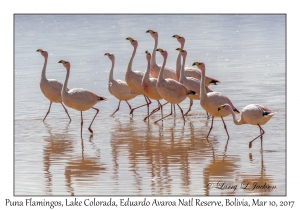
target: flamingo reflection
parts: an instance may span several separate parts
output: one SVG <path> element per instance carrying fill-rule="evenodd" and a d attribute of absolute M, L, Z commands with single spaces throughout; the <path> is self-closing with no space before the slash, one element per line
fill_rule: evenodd
<path fill-rule="evenodd" d="M 46 183 L 45 184 L 46 189 L 45 192 L 48 195 L 52 195 L 53 191 L 52 190 L 52 180 L 53 176 L 51 170 L 49 169 L 55 170 L 55 168 L 53 167 L 61 166 L 63 161 L 68 157 L 68 154 L 72 153 L 74 148 L 73 147 L 72 140 L 69 140 L 68 133 L 69 124 L 67 124 L 65 128 L 61 131 L 57 133 L 52 133 L 52 129 L 56 131 L 60 129 L 54 128 L 49 125 L 49 124 L 45 122 L 44 124 L 47 129 L 48 136 L 44 137 L 45 147 L 44 145 L 43 152 L 43 161 L 44 169 L 45 173 L 44 174 Z"/>
<path fill-rule="evenodd" d="M 93 143 L 92 139 L 92 135 L 91 134 L 89 141 L 92 146 L 92 147 L 96 152 L 97 153 L 96 157 L 90 157 L 89 155 L 85 155 L 84 150 L 84 141 L 85 140 L 81 139 L 81 156 L 73 158 L 73 160 L 68 161 L 66 164 L 65 171 L 64 176 L 65 174 L 65 178 L 67 190 L 70 194 L 71 195 L 75 195 L 75 191 L 74 186 L 78 184 L 84 184 L 84 185 L 93 183 L 93 181 L 95 181 L 100 178 L 100 173 L 102 173 L 106 170 L 106 166 L 104 166 L 104 164 L 100 162 L 100 149 Z M 83 193 L 87 196 L 89 194 Z M 90 150 L 88 154 L 91 154 Z M 79 194 L 82 195 L 82 193 Z"/>
<path fill-rule="evenodd" d="M 192 168 L 199 168 L 199 164 L 209 157 L 207 155 L 211 148 L 207 142 L 205 132 L 194 134 L 194 129 L 183 124 L 176 125 L 177 121 L 173 118 L 174 124 L 167 126 L 163 124 L 157 125 L 147 122 L 136 126 L 134 121 L 121 122 L 116 120 L 116 124 L 112 128 L 111 134 L 112 162 L 114 163 L 113 170 L 115 181 L 114 188 L 118 194 L 118 191 L 124 192 L 124 188 L 129 190 L 125 194 L 159 195 L 186 195 L 190 194 L 192 185 Z M 123 176 L 121 180 L 119 175 L 121 168 Z M 125 169 L 128 173 L 123 173 Z"/>

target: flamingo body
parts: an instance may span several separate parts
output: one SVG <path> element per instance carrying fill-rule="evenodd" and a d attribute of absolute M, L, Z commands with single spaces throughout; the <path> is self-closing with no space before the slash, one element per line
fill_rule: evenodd
<path fill-rule="evenodd" d="M 207 96 L 205 100 L 200 100 L 200 104 L 203 108 L 205 110 L 210 114 L 213 116 L 218 117 L 225 117 L 231 114 L 226 111 L 221 111 L 223 110 L 218 111 L 218 107 L 222 104 L 227 103 L 229 103 L 229 99 L 221 93 L 217 92 L 209 92 L 211 93 L 207 93 Z M 235 111 L 238 110 L 234 107 L 231 108 Z M 230 103 L 232 104 L 231 101 Z"/>
<path fill-rule="evenodd" d="M 62 102 L 61 93 L 62 88 L 63 84 L 57 80 L 55 79 L 41 79 L 40 84 L 40 88 L 45 97 L 51 101 L 55 103 L 60 103 Z"/>
<path fill-rule="evenodd" d="M 78 111 L 84 111 L 88 110 L 94 106 L 94 105 L 103 100 L 107 100 L 106 98 L 99 96 L 92 92 L 88 90 L 80 88 L 76 88 L 72 89 L 67 92 L 62 92 L 62 99 L 65 105 Z"/>
<path fill-rule="evenodd" d="M 182 84 L 170 78 L 168 78 L 157 82 L 157 87 L 158 91 L 163 98 L 167 101 L 172 104 L 178 104 L 180 103 L 187 98 L 187 94 L 189 90 Z"/>
<path fill-rule="evenodd" d="M 129 87 L 127 83 L 121 80 L 114 80 L 110 82 L 108 88 L 110 93 L 118 99 L 122 101 L 125 100 L 130 100 L 134 98 L 139 94 L 134 91 Z"/>
<path fill-rule="evenodd" d="M 144 75 L 144 73 L 139 71 L 135 71 L 133 72 L 129 72 L 125 74 L 125 80 L 130 88 L 136 92 L 141 95 L 144 94 L 144 90 L 141 84 L 142 84 L 142 80 Z"/>

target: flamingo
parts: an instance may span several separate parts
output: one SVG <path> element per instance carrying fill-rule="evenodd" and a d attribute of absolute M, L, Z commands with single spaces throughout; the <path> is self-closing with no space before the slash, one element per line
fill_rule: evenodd
<path fill-rule="evenodd" d="M 184 67 L 187 54 L 187 51 L 182 49 L 182 48 L 175 49 L 179 51 L 179 55 L 181 55 L 183 59 L 182 64 L 182 66 L 180 72 L 179 82 L 186 86 L 187 88 L 196 92 L 196 94 L 194 95 L 188 95 L 188 97 L 190 100 L 190 105 L 188 110 L 184 115 L 186 116 L 191 109 L 191 108 L 193 104 L 193 100 L 200 100 L 200 80 L 193 77 L 186 77 Z M 209 92 L 213 92 L 212 90 L 205 85 L 206 90 L 207 94 Z M 207 117 L 208 117 L 208 113 L 206 112 L 207 113 Z"/>
<path fill-rule="evenodd" d="M 147 104 L 142 105 L 132 109 L 131 110 L 130 114 L 133 114 L 133 111 L 136 109 L 144 106 L 147 105 L 148 113 L 149 116 L 149 105 L 151 104 L 151 100 L 146 96 L 144 90 L 142 86 L 142 81 L 144 74 L 143 72 L 139 71 L 132 71 L 132 64 L 136 51 L 138 44 L 137 40 L 132 39 L 134 38 L 128 37 L 127 36 L 126 40 L 129 40 L 134 49 L 133 50 L 132 55 L 129 61 L 125 76 L 125 80 L 129 87 L 139 94 L 143 95 L 145 99 L 146 103 Z"/>
<path fill-rule="evenodd" d="M 201 71 L 195 69 L 191 67 L 185 67 L 185 75 L 188 77 L 193 77 L 199 80 L 201 79 Z M 181 61 L 180 52 L 179 52 L 176 63 L 176 75 L 179 82 L 180 75 L 181 63 Z M 208 86 L 212 84 L 217 85 L 217 83 L 220 83 L 220 81 L 208 76 L 206 76 L 205 79 L 205 85 Z M 181 46 L 180 48 L 184 50 L 185 38 L 176 34 L 171 37 L 178 39 L 177 40 Z"/>
<path fill-rule="evenodd" d="M 161 113 L 162 111 L 162 105 L 163 106 L 169 103 L 169 102 L 164 103 L 166 104 L 161 105 L 160 101 L 159 100 L 163 99 L 159 93 L 156 87 L 157 82 L 157 78 L 150 78 L 149 76 L 150 70 L 150 66 L 151 54 L 147 51 L 145 51 L 146 55 L 146 58 L 148 62 L 147 68 L 142 80 L 142 84 L 144 91 L 145 95 L 150 98 L 154 100 L 157 100 L 158 104 L 158 108 L 154 109 L 148 116 L 144 118 L 144 121 L 152 115 L 152 114 L 161 109 Z M 163 113 L 162 114 L 163 116 Z"/>
<path fill-rule="evenodd" d="M 260 135 L 259 135 L 255 138 L 249 142 L 249 148 L 253 147 L 252 146 L 252 142 L 258 138 L 261 137 L 261 141 L 265 131 L 261 128 L 263 127 L 260 126 L 265 124 L 273 117 L 275 113 L 270 110 L 266 107 L 258 104 L 252 104 L 245 106 L 241 112 L 240 118 L 238 121 L 235 114 L 232 110 L 231 106 L 228 104 L 224 104 L 218 107 L 218 111 L 223 110 L 227 112 L 233 116 L 233 122 L 237 125 L 248 124 L 253 125 L 257 125 L 260 129 Z"/>
<path fill-rule="evenodd" d="M 154 47 L 152 53 L 151 61 L 150 66 L 150 76 L 153 78 L 158 78 L 159 73 L 161 68 L 161 66 L 157 65 L 156 60 L 156 54 L 158 43 L 158 33 L 155 31 L 151 30 L 147 30 L 146 33 L 150 33 L 150 35 L 154 38 L 155 42 Z M 170 78 L 174 80 L 178 80 L 176 74 L 176 72 L 172 69 L 168 67 L 164 67 L 164 73 L 163 77 L 166 78 Z"/>
<path fill-rule="evenodd" d="M 187 95 L 191 94 L 195 94 L 195 91 L 189 90 L 187 87 L 175 80 L 170 78 L 163 78 L 166 61 L 168 55 L 167 51 L 164 50 L 158 47 L 157 51 L 159 51 L 163 57 L 163 63 L 159 74 L 158 79 L 156 86 L 159 93 L 166 101 L 174 105 L 176 104 L 179 108 L 180 109 L 184 119 L 183 111 L 179 105 L 182 101 L 186 99 Z M 155 122 L 155 123 L 171 115 L 172 115 L 172 106 L 171 109 L 171 113 L 168 115 L 156 121 Z"/>
<path fill-rule="evenodd" d="M 109 92 L 118 99 L 119 99 L 119 103 L 117 108 L 111 116 L 113 116 L 119 109 L 121 101 L 125 101 L 128 105 L 130 110 L 133 110 L 128 102 L 128 101 L 134 98 L 139 94 L 132 90 L 127 84 L 127 83 L 121 80 L 115 80 L 113 77 L 113 73 L 115 61 L 115 57 L 114 54 L 106 53 L 103 55 L 108 56 L 108 58 L 111 60 L 112 64 L 109 76 L 108 87 Z"/>
<path fill-rule="evenodd" d="M 45 58 L 44 65 L 42 71 L 40 83 L 40 88 L 45 97 L 49 99 L 50 103 L 48 110 L 43 120 L 43 123 L 50 111 L 52 103 L 60 103 L 63 107 L 69 118 L 69 124 L 71 121 L 71 119 L 66 108 L 65 107 L 62 102 L 61 96 L 61 92 L 63 84 L 60 82 L 54 79 L 47 79 L 46 76 L 46 69 L 48 57 L 48 52 L 41 49 L 39 49 L 36 51 L 41 53 L 41 55 Z"/>
<path fill-rule="evenodd" d="M 204 82 L 205 76 L 205 64 L 202 62 L 195 62 L 191 65 L 196 65 L 201 71 L 202 72 L 202 76 L 200 82 L 200 104 L 204 110 L 206 110 L 212 117 L 212 121 L 210 129 L 207 136 L 207 139 L 213 127 L 213 123 L 214 117 L 221 117 L 222 120 L 229 140 L 229 135 L 227 130 L 226 125 L 223 119 L 223 117 L 230 115 L 230 113 L 226 111 L 222 110 L 218 111 L 218 107 L 223 104 L 227 103 L 231 105 L 233 111 L 234 111 L 238 113 L 240 112 L 232 105 L 232 103 L 228 97 L 218 92 L 214 92 L 206 93 L 205 84 L 205 80 Z"/>
<path fill-rule="evenodd" d="M 66 68 L 67 72 L 66 76 L 65 81 L 62 88 L 61 93 L 63 103 L 67 106 L 81 112 L 81 139 L 82 137 L 82 130 L 83 124 L 82 111 L 84 111 L 88 110 L 92 108 L 96 110 L 96 113 L 88 129 L 93 135 L 93 131 L 91 128 L 93 122 L 95 118 L 99 111 L 100 110 L 92 106 L 101 101 L 106 100 L 107 100 L 107 98 L 100 96 L 99 96 L 92 92 L 88 90 L 80 88 L 74 88 L 68 91 L 67 90 L 67 86 L 70 73 L 70 65 L 69 61 L 61 60 L 57 63 L 62 63 L 65 68 Z"/>

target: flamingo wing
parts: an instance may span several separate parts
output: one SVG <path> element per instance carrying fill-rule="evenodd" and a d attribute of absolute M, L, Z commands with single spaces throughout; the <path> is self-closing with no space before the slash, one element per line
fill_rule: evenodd
<path fill-rule="evenodd" d="M 263 116 L 268 115 L 273 112 L 266 107 L 262 105 L 256 104 L 255 105 L 258 109 L 262 111 Z"/>

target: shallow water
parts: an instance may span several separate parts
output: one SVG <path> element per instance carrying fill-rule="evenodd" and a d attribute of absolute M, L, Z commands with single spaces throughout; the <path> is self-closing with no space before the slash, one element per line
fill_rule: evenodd
<path fill-rule="evenodd" d="M 15 63 L 14 67 L 15 103 L 14 191 L 14 195 L 286 195 L 286 68 L 285 39 L 286 20 L 284 15 L 15 15 Z M 152 116 L 149 122 L 142 121 L 146 114 L 146 107 L 135 110 L 133 117 L 129 116 L 128 106 L 122 102 L 121 107 L 114 117 L 110 117 L 118 105 L 118 100 L 109 93 L 107 88 L 108 78 L 111 62 L 103 53 L 109 52 L 114 54 L 116 58 L 114 78 L 123 80 L 126 68 L 133 49 L 125 38 L 130 36 L 139 42 L 132 69 L 144 71 L 146 67 L 145 50 L 152 51 L 155 40 L 145 30 L 152 29 L 159 33 L 159 42 L 158 46 L 168 51 L 167 66 L 174 68 L 178 52 L 179 43 L 171 35 L 178 34 L 186 38 L 185 48 L 188 53 L 186 65 L 190 66 L 195 61 L 205 61 L 208 75 L 222 81 L 219 85 L 209 87 L 213 90 L 221 92 L 228 96 L 240 111 L 248 104 L 255 103 L 263 104 L 277 113 L 263 128 L 264 132 L 262 153 L 260 140 L 254 141 L 252 149 L 248 148 L 248 142 L 259 134 L 259 127 L 249 125 L 236 126 L 229 115 L 225 120 L 230 137 L 228 141 L 221 119 L 215 119 L 213 129 L 208 139 L 206 138 L 211 122 L 197 100 L 185 122 L 176 108 L 176 114 L 157 124 L 152 123 L 160 117 L 160 112 Z M 40 91 L 39 82 L 44 59 L 37 51 L 38 47 L 49 52 L 46 77 L 64 81 L 66 71 L 58 61 L 62 59 L 67 60 L 71 63 L 71 73 L 68 88 L 82 87 L 108 98 L 108 102 L 101 102 L 95 106 L 101 110 L 93 123 L 94 136 L 91 136 L 87 128 L 95 113 L 94 109 L 84 112 L 83 139 L 80 138 L 80 112 L 67 108 L 72 120 L 69 125 L 67 116 L 60 104 L 52 104 L 51 111 L 44 123 L 42 122 L 50 103 Z M 143 104 L 145 99 L 141 95 L 129 102 L 134 107 Z M 257 189 L 251 190 L 256 182 L 260 185 L 270 185 L 276 189 Z M 184 111 L 188 109 L 189 99 L 180 104 Z M 157 52 L 157 63 L 162 64 L 162 56 Z M 170 113 L 170 106 L 165 105 L 164 114 Z M 157 103 L 153 101 L 150 108 L 155 108 Z"/>

